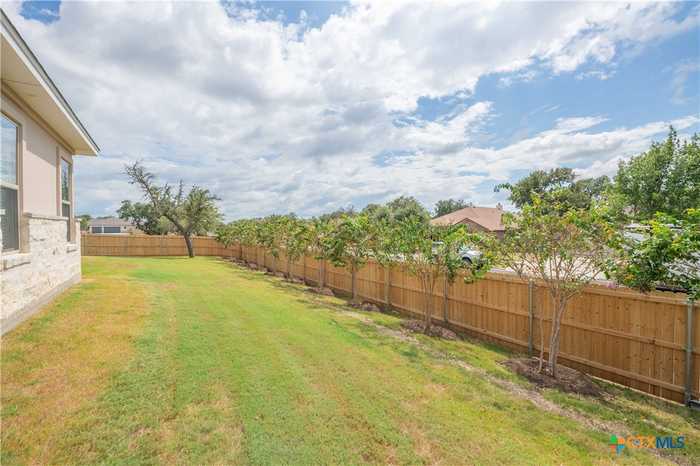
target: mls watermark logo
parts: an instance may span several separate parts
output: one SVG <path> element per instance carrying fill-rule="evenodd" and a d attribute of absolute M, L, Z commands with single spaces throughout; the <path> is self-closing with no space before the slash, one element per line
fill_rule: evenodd
<path fill-rule="evenodd" d="M 619 455 L 625 448 L 630 448 L 669 449 L 674 449 L 685 448 L 685 440 L 684 436 L 642 436 L 640 435 L 623 437 L 623 436 L 612 435 L 609 444 L 612 451 Z"/>

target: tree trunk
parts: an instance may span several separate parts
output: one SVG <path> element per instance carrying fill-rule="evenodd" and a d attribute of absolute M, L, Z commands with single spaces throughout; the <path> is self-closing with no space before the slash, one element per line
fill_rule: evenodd
<path fill-rule="evenodd" d="M 292 275 L 292 271 L 291 264 L 292 262 L 290 257 L 288 255 L 287 258 L 287 278 L 290 282 L 291 281 L 293 277 Z"/>
<path fill-rule="evenodd" d="M 540 340 L 540 352 L 538 369 L 538 373 L 542 372 L 544 360 L 545 341 L 544 334 L 544 316 L 542 311 L 539 316 Z"/>
<path fill-rule="evenodd" d="M 390 294 L 391 282 L 391 265 L 387 265 L 385 268 L 384 292 L 385 296 L 385 311 L 391 311 L 391 298 Z"/>
<path fill-rule="evenodd" d="M 356 280 L 356 267 L 353 263 L 353 265 L 351 265 L 351 285 L 352 301 L 353 303 L 357 303 L 357 299 Z"/>
<path fill-rule="evenodd" d="M 276 256 L 273 255 L 272 266 L 272 270 L 274 275 L 278 274 L 277 273 L 277 260 Z"/>
<path fill-rule="evenodd" d="M 426 290 L 424 293 L 424 333 L 428 335 L 431 325 L 431 319 L 432 315 L 430 303 L 430 298 L 429 293 Z"/>
<path fill-rule="evenodd" d="M 325 285 L 325 259 L 324 259 L 320 261 L 319 276 L 319 280 L 318 285 L 319 289 L 323 289 Z"/>
<path fill-rule="evenodd" d="M 552 376 L 556 378 L 557 374 L 557 361 L 560 342 L 561 328 L 561 324 L 566 303 L 562 298 L 557 303 L 557 307 L 554 314 L 552 324 L 552 330 L 550 340 L 550 349 L 548 363 Z"/>
<path fill-rule="evenodd" d="M 239 259 L 242 260 L 243 260 L 243 248 L 242 243 L 239 243 Z"/>
<path fill-rule="evenodd" d="M 184 238 L 187 248 L 189 257 L 191 258 L 195 257 L 194 251 L 193 248 L 191 241 L 190 234 L 188 233 L 183 233 Z"/>

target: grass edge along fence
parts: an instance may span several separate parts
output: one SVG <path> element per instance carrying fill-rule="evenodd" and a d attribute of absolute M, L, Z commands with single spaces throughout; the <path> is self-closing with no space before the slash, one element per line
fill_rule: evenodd
<path fill-rule="evenodd" d="M 697 399 L 700 395 L 700 319 L 696 315 L 698 306 L 689 304 L 685 295 L 669 293 L 642 294 L 629 289 L 592 285 L 570 303 L 563 323 L 560 359 L 563 364 L 602 378 L 677 402 L 687 402 L 689 398 Z M 433 296 L 432 317 L 436 323 L 448 326 L 459 332 L 521 351 L 538 352 L 541 326 L 548 335 L 551 318 L 540 319 L 540 309 L 551 309 L 547 290 L 536 283 L 524 283 L 512 274 L 490 273 L 486 278 L 473 284 L 466 284 L 458 279 L 453 285 L 437 287 Z M 398 267 L 386 270 L 371 260 L 357 275 L 358 294 L 364 300 L 380 304 L 388 303 L 396 310 L 412 316 L 424 315 L 422 292 L 418 281 Z M 183 239 L 179 236 L 101 235 L 83 234 L 81 246 L 82 255 L 149 256 L 184 256 L 187 252 Z M 322 264 L 311 256 L 306 256 L 291 265 L 293 275 L 313 284 L 318 283 L 320 273 L 325 273 L 325 285 L 338 292 L 351 293 L 350 273 L 342 267 L 336 267 L 329 263 Z M 272 269 L 272 256 L 259 247 L 233 245 L 227 249 L 211 237 L 194 237 L 193 242 L 196 255 L 234 257 Z M 287 262 L 283 253 L 277 262 L 278 271 L 286 273 Z"/>

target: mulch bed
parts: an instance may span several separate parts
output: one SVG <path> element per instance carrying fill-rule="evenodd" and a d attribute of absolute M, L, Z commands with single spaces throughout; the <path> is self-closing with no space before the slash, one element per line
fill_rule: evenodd
<path fill-rule="evenodd" d="M 513 358 L 501 363 L 514 372 L 525 377 L 539 387 L 546 388 L 555 388 L 565 392 L 574 393 L 596 397 L 602 397 L 603 391 L 589 376 L 577 370 L 560 365 L 557 368 L 557 379 L 544 372 L 540 373 L 537 371 L 539 363 L 538 358 Z"/>
<path fill-rule="evenodd" d="M 417 333 L 426 334 L 429 336 L 436 337 L 448 340 L 458 340 L 459 338 L 455 332 L 446 328 L 435 325 L 431 325 L 427 333 L 424 332 L 424 322 L 419 320 L 411 319 L 409 320 L 405 320 L 400 323 L 402 327 L 412 332 Z"/>
<path fill-rule="evenodd" d="M 312 287 L 310 287 L 306 290 L 313 293 L 322 295 L 327 296 L 331 296 L 331 297 L 335 296 L 332 290 L 329 288 L 323 287 L 325 288 Z"/>
<path fill-rule="evenodd" d="M 356 309 L 368 312 L 381 312 L 381 310 L 378 306 L 373 303 L 367 301 L 363 302 L 352 302 L 352 301 L 348 303 L 348 307 L 349 306 Z"/>

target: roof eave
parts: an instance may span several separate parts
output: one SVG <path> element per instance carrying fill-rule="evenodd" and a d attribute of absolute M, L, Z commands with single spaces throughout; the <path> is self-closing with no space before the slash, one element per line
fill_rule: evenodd
<path fill-rule="evenodd" d="M 84 143 L 84 148 L 76 148 L 76 155 L 81 155 L 96 156 L 101 150 L 48 74 L 22 37 L 4 12 L 0 7 L 0 21 L 4 35 L 9 39 L 8 42 L 21 53 L 17 53 L 37 81 L 44 89 L 79 133 Z"/>

